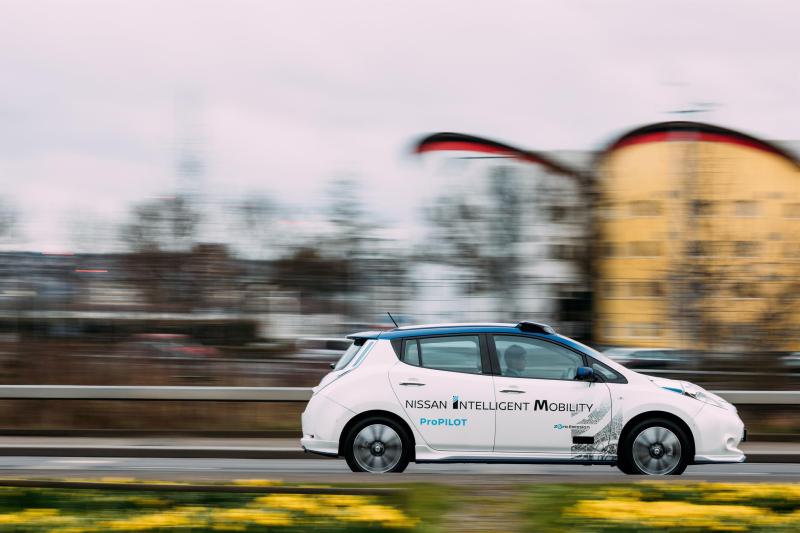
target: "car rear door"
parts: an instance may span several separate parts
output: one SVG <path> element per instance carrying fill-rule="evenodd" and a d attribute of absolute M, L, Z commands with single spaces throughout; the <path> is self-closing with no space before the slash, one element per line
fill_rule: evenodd
<path fill-rule="evenodd" d="M 491 451 L 494 442 L 495 412 L 491 409 L 495 399 L 493 383 L 485 338 L 479 334 L 466 335 L 453 335 L 406 339 L 403 343 L 401 361 L 391 369 L 389 374 L 391 386 L 408 418 L 429 446 L 435 450 L 450 451 Z"/>

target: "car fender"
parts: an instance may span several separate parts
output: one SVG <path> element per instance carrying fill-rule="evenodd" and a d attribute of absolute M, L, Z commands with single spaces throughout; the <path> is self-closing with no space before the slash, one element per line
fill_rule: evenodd
<path fill-rule="evenodd" d="M 614 425 L 617 433 L 615 437 L 618 441 L 624 427 L 632 420 L 640 415 L 652 412 L 662 412 L 675 416 L 688 426 L 693 436 L 698 434 L 700 429 L 696 422 L 696 417 L 703 407 L 703 403 L 684 395 L 648 383 L 640 385 L 612 385 L 612 401 L 614 416 L 618 423 Z"/>
<path fill-rule="evenodd" d="M 416 442 L 424 442 L 399 404 L 390 384 L 389 377 L 389 371 L 398 361 L 389 341 L 378 341 L 364 361 L 355 369 L 328 385 L 320 393 L 353 413 L 349 418 L 340 420 L 337 431 L 341 439 L 341 432 L 351 420 L 367 412 L 380 411 L 388 412 L 403 420 L 408 427 Z M 359 386 L 352 386 L 356 381 Z"/>

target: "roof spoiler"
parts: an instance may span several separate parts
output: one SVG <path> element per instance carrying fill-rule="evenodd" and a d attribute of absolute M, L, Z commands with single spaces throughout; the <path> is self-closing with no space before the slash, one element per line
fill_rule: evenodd
<path fill-rule="evenodd" d="M 549 325 L 544 324 L 535 322 L 527 321 L 523 321 L 518 323 L 515 327 L 525 332 L 548 334 L 554 335 L 556 332 L 554 328 Z"/>
<path fill-rule="evenodd" d="M 360 332 L 347 335 L 346 338 L 354 340 L 377 339 L 381 332 L 382 331 L 363 331 L 365 332 Z"/>

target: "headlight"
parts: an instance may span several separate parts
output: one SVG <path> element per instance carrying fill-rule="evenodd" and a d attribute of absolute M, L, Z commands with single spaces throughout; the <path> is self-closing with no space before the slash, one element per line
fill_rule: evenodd
<path fill-rule="evenodd" d="M 731 404 L 719 396 L 689 382 L 682 382 L 684 394 L 698 400 L 716 407 L 734 411 L 737 409 Z"/>

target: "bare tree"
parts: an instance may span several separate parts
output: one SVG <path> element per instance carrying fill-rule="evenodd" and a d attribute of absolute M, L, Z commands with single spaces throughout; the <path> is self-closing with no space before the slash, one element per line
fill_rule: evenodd
<path fill-rule="evenodd" d="M 0 199 L 0 240 L 6 240 L 14 236 L 18 227 L 20 217 L 18 209 L 8 201 Z"/>
<path fill-rule="evenodd" d="M 134 206 L 132 213 L 132 220 L 123 227 L 123 239 L 133 251 L 189 251 L 194 243 L 201 215 L 189 202 L 184 196 L 170 196 L 144 202 Z"/>
<path fill-rule="evenodd" d="M 249 245 L 255 247 L 250 251 L 256 251 L 261 259 L 277 253 L 273 248 L 281 239 L 280 233 L 275 226 L 275 222 L 281 207 L 270 197 L 262 193 L 256 193 L 232 203 L 233 217 L 233 226 L 236 231 L 240 232 Z"/>
<path fill-rule="evenodd" d="M 193 250 L 197 229 L 201 216 L 185 198 L 177 196 L 161 198 L 141 203 L 133 207 L 130 222 L 122 228 L 122 238 L 131 252 L 123 257 L 124 265 L 133 282 L 144 295 L 148 304 L 164 309 L 188 310 L 201 304 L 203 300 L 203 288 L 192 273 L 203 256 L 193 257 Z"/>
<path fill-rule="evenodd" d="M 515 294 L 518 284 L 521 259 L 518 246 L 522 240 L 524 197 L 520 189 L 520 180 L 510 167 L 501 166 L 493 169 L 488 178 L 488 194 L 484 195 L 470 190 L 453 190 L 441 195 L 426 212 L 426 217 L 432 225 L 433 232 L 424 255 L 430 260 L 466 269 L 474 283 L 469 285 L 475 292 L 498 293 L 507 303 L 508 315 L 518 315 L 518 306 Z"/>

